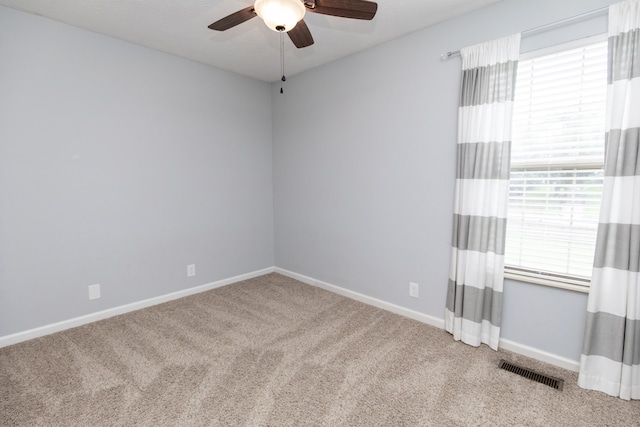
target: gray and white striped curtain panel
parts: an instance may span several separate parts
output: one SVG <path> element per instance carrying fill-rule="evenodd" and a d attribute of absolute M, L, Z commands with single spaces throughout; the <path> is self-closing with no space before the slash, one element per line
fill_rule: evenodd
<path fill-rule="evenodd" d="M 504 269 L 504 248 L 508 199 L 510 163 L 511 125 L 516 74 L 520 43 L 520 33 L 509 37 L 462 49 L 462 83 L 459 108 L 457 156 L 457 174 L 455 195 L 454 218 L 450 273 L 445 313 L 445 328 L 455 338 L 475 347 L 484 343 L 497 350 L 500 330 Z"/>
<path fill-rule="evenodd" d="M 597 390 L 625 399 L 640 399 L 640 137 L 640 0 L 634 0 L 612 5 L 609 9 L 609 42 L 608 99 L 606 123 L 606 147 L 604 188 L 590 293 L 588 301 L 587 322 L 578 384 L 584 388 Z"/>

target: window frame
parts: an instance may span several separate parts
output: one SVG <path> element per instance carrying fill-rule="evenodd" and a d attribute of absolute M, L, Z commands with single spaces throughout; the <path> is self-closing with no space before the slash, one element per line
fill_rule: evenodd
<path fill-rule="evenodd" d="M 587 280 L 580 277 L 565 274 L 555 273 L 529 268 L 527 269 L 505 264 L 504 269 L 504 278 L 521 282 L 530 283 L 568 290 L 584 293 L 589 293 L 590 289 L 591 277 Z M 607 33 L 602 33 L 591 36 L 543 48 L 521 53 L 518 61 L 521 61 L 582 47 L 607 41 L 608 37 Z M 575 169 L 592 168 L 604 168 L 604 164 L 590 162 L 586 163 L 572 162 L 571 164 Z"/>

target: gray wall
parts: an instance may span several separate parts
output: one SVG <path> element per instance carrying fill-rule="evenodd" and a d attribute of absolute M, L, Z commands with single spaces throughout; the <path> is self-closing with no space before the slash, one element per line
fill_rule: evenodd
<path fill-rule="evenodd" d="M 21 331 L 273 266 L 271 100 L 270 85 L 0 6 L 0 336 Z M 102 284 L 102 299 L 88 301 L 87 285 Z M 187 279 L 185 266 L 196 263 L 197 276 Z"/>
<path fill-rule="evenodd" d="M 277 266 L 439 318 L 443 318 L 449 266 L 453 200 L 460 57 L 441 62 L 440 53 L 515 33 L 606 6 L 613 0 L 507 0 L 460 18 L 455 19 L 288 79 L 283 97 L 277 93 L 280 85 L 273 85 L 275 256 Z M 506 282 L 503 338 L 577 361 L 580 355 L 587 295 L 564 290 L 510 281 Z M 523 38 L 523 51 L 607 30 L 605 15 L 557 30 Z M 420 283 L 420 299 L 413 299 L 408 295 L 408 281 Z"/>

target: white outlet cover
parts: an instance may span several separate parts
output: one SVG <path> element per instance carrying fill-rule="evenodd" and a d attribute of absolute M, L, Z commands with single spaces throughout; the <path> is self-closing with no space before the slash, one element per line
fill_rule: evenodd
<path fill-rule="evenodd" d="M 88 286 L 89 300 L 99 299 L 101 295 L 100 284 L 96 284 Z"/>
<path fill-rule="evenodd" d="M 417 298 L 419 297 L 419 286 L 417 283 L 411 282 L 410 283 L 409 295 L 412 297 Z"/>
<path fill-rule="evenodd" d="M 187 266 L 187 276 L 190 277 L 195 276 L 196 272 L 195 271 L 195 264 L 191 264 Z"/>

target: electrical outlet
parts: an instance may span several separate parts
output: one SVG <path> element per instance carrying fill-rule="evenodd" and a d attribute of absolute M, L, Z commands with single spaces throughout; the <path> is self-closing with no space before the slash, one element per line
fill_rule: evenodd
<path fill-rule="evenodd" d="M 187 266 L 187 277 L 190 277 L 195 276 L 196 273 L 195 268 L 195 264 L 191 264 Z"/>
<path fill-rule="evenodd" d="M 99 299 L 101 295 L 100 284 L 94 284 L 88 286 L 88 292 L 89 300 Z"/>
<path fill-rule="evenodd" d="M 420 297 L 419 296 L 419 285 L 416 283 L 410 282 L 409 293 L 410 296 L 416 298 Z"/>

